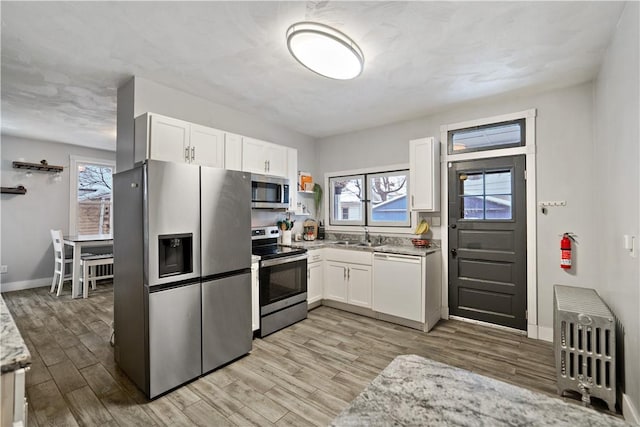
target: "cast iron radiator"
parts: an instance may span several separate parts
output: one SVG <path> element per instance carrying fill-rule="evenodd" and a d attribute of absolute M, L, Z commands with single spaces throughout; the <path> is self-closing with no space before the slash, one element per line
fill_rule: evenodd
<path fill-rule="evenodd" d="M 583 405 L 590 405 L 590 397 L 593 396 L 601 399 L 607 403 L 610 410 L 614 411 L 616 400 L 616 324 L 614 316 L 594 289 L 554 285 L 554 349 L 556 365 L 558 395 L 567 390 L 577 391 L 582 394 Z"/>

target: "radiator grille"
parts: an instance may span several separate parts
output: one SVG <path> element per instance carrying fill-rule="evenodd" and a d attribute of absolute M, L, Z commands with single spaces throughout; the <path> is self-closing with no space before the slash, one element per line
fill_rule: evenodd
<path fill-rule="evenodd" d="M 558 394 L 571 390 L 581 393 L 583 402 L 588 405 L 591 396 L 597 397 L 605 401 L 613 411 L 616 403 L 615 328 L 615 318 L 607 306 L 593 289 L 554 285 L 554 349 L 556 362 Z"/>

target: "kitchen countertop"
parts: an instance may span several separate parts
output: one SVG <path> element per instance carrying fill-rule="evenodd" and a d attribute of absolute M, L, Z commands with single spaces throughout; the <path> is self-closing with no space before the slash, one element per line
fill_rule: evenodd
<path fill-rule="evenodd" d="M 368 247 L 358 246 L 354 244 L 344 245 L 337 244 L 336 241 L 328 240 L 316 240 L 312 241 L 293 241 L 290 246 L 296 248 L 302 248 L 310 250 L 326 247 L 351 250 L 388 253 L 395 254 L 421 256 L 425 256 L 436 252 L 440 250 L 440 247 L 420 248 L 416 248 L 412 246 L 386 244 L 381 246 L 373 247 Z"/>
<path fill-rule="evenodd" d="M 330 426 L 386 426 L 390 425 L 459 426 L 579 426 L 629 426 L 623 420 L 537 392 L 532 391 L 445 364 L 414 355 L 403 355 L 395 358 L 333 422 Z"/>
<path fill-rule="evenodd" d="M 0 337 L 1 344 L 0 355 L 0 368 L 2 373 L 14 371 L 18 369 L 23 368 L 31 364 L 31 355 L 2 297 L 0 297 L 0 322 L 1 326 Z"/>

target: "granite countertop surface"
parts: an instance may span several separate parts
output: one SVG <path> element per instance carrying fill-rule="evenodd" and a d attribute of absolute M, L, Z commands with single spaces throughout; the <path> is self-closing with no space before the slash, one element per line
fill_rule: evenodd
<path fill-rule="evenodd" d="M 529 390 L 415 355 L 405 355 L 396 357 L 331 424 L 331 426 L 397 426 L 401 425 L 422 426 L 580 426 L 630 426 L 624 420 L 547 395 Z"/>
<path fill-rule="evenodd" d="M 2 373 L 14 371 L 27 366 L 31 364 L 31 355 L 5 303 L 4 299 L 0 296 L 0 322 L 1 326 L 0 337 L 1 344 L 0 355 L 0 368 Z"/>
<path fill-rule="evenodd" d="M 358 246 L 354 244 L 343 245 L 337 244 L 337 241 L 331 240 L 315 240 L 313 241 L 292 241 L 290 246 L 296 248 L 303 248 L 309 250 L 317 249 L 326 247 L 351 250 L 397 254 L 406 255 L 425 256 L 436 252 L 440 250 L 440 247 L 418 248 L 412 246 L 391 244 L 385 244 L 381 246 L 369 247 Z"/>

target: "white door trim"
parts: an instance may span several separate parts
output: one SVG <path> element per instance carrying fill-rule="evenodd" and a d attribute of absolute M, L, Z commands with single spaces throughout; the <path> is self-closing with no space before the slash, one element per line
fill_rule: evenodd
<path fill-rule="evenodd" d="M 537 112 L 535 108 L 523 111 L 485 118 L 478 119 L 441 126 L 441 207 L 441 221 L 442 227 L 441 238 L 443 270 L 442 281 L 442 318 L 449 318 L 448 295 L 448 162 L 520 155 L 526 155 L 526 165 L 527 257 L 527 337 L 537 339 L 541 338 L 538 330 L 537 307 L 537 245 L 536 176 L 535 123 Z M 526 135 L 526 146 L 520 147 L 491 150 L 459 154 L 447 155 L 447 149 L 448 131 L 514 120 L 525 119 Z"/>

